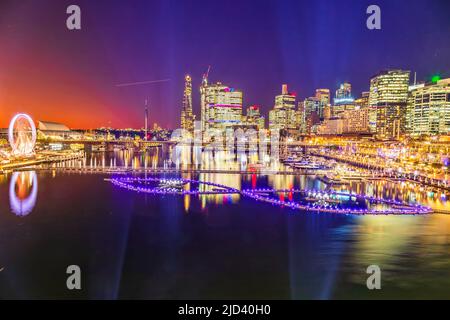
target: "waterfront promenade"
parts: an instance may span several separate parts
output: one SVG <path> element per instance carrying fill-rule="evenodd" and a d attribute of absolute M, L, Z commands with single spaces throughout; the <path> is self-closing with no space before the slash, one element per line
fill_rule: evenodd
<path fill-rule="evenodd" d="M 76 153 L 64 154 L 46 154 L 42 155 L 38 158 L 33 158 L 16 160 L 6 164 L 0 165 L 0 173 L 13 170 L 21 169 L 25 169 L 28 167 L 33 167 L 38 165 L 62 162 L 80 159 L 84 157 L 84 155 L 81 151 Z"/>
<path fill-rule="evenodd" d="M 346 157 L 340 157 L 321 153 L 313 152 L 308 153 L 313 156 L 320 157 L 330 160 L 333 160 L 351 165 L 356 167 L 365 169 L 377 172 L 377 176 L 388 178 L 398 178 L 407 180 L 413 182 L 419 183 L 424 185 L 441 189 L 446 191 L 450 191 L 450 185 L 445 181 L 435 179 L 421 175 L 415 174 L 411 172 L 388 172 L 386 166 L 367 163 L 362 163 Z"/>

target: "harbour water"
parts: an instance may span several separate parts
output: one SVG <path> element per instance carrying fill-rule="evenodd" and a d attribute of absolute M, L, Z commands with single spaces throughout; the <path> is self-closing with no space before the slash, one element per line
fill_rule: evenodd
<path fill-rule="evenodd" d="M 402 216 L 362 216 L 301 212 L 254 201 L 238 194 L 226 195 L 151 195 L 118 188 L 106 180 L 112 175 L 66 172 L 59 167 L 50 168 L 0 176 L 0 298 L 127 299 L 232 299 L 317 299 L 450 298 L 450 215 L 441 214 Z M 222 184 L 236 189 L 269 187 L 277 189 L 302 188 L 322 190 L 327 186 L 313 175 L 276 175 L 195 173 L 173 174 L 158 174 L 157 177 L 180 177 Z M 353 182 L 339 189 L 448 209 L 447 195 L 433 192 L 406 182 L 387 181 Z M 167 156 L 157 153 L 147 154 L 121 151 L 113 153 L 96 153 L 88 156 L 83 165 L 132 167 L 164 166 Z M 66 267 L 77 264 L 82 269 L 82 291 L 69 291 L 66 286 Z M 366 267 L 377 264 L 382 270 L 382 290 L 368 290 L 366 286 Z"/>

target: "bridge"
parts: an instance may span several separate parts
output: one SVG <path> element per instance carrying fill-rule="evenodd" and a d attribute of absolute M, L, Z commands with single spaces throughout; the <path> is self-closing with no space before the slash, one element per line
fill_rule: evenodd
<path fill-rule="evenodd" d="M 278 170 L 273 170 L 269 169 L 265 170 L 241 170 L 219 169 L 180 168 L 166 168 L 160 167 L 152 168 L 138 167 L 140 168 L 120 167 L 106 167 L 84 166 L 48 166 L 50 167 L 31 168 L 28 170 L 41 170 L 43 171 L 54 170 L 66 172 L 80 173 L 115 174 L 141 173 L 152 174 L 178 174 L 182 173 L 201 174 L 237 174 L 250 175 L 254 174 L 261 175 L 317 175 L 325 174 L 325 171 L 321 170 L 313 169 Z"/>

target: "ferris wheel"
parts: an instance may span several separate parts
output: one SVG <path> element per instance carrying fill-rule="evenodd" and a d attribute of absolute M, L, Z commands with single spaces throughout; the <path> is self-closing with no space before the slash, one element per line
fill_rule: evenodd
<path fill-rule="evenodd" d="M 26 114 L 17 114 L 12 119 L 9 126 L 8 137 L 12 150 L 12 155 L 17 156 L 28 156 L 34 154 L 34 149 L 36 141 L 36 128 L 34 123 L 30 116 Z"/>

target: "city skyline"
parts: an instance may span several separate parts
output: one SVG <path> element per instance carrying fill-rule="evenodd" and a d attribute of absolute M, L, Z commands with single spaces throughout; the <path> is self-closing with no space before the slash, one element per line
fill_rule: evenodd
<path fill-rule="evenodd" d="M 0 228 L 3 236 L 0 253 L 0 300 L 175 300 L 173 307 L 164 303 L 160 311 L 183 318 L 263 317 L 276 318 L 280 309 L 275 300 L 333 300 L 450 299 L 450 227 L 450 0 L 234 0 L 223 2 L 207 0 L 0 0 Z M 231 301 L 221 306 L 213 301 Z"/>
<path fill-rule="evenodd" d="M 119 130 L 124 130 L 128 129 L 137 130 L 145 130 L 147 118 L 148 120 L 148 128 L 154 127 L 160 125 L 146 113 L 151 112 L 148 99 L 144 99 L 141 106 L 141 124 L 135 127 L 128 126 L 118 127 L 102 125 L 95 127 L 72 127 L 72 129 L 90 129 L 111 128 Z M 316 88 L 312 94 L 304 97 L 299 97 L 296 91 L 290 91 L 285 93 L 295 97 L 295 103 L 294 107 L 295 111 L 301 111 L 297 103 L 302 103 L 311 99 L 317 99 L 318 102 L 320 98 L 319 91 L 328 90 L 330 94 L 329 98 L 331 110 L 339 106 L 339 104 L 331 103 L 342 86 L 347 84 L 351 85 L 350 81 L 346 81 L 336 87 L 336 93 L 333 94 L 333 89 L 325 88 Z M 409 81 L 411 86 L 418 84 L 425 85 L 435 83 L 441 79 L 441 75 L 432 75 L 428 80 L 420 79 L 414 79 L 414 75 Z M 178 111 L 178 116 L 173 127 L 164 127 L 164 129 L 173 129 L 183 128 L 182 120 L 184 109 L 184 101 L 185 97 L 183 95 Z M 238 89 L 243 95 L 241 106 L 241 116 L 247 116 L 248 108 L 255 107 L 261 108 L 261 104 L 256 103 L 250 104 L 245 102 L 245 91 Z M 359 93 L 351 91 L 353 95 L 351 105 L 360 106 L 357 102 L 369 91 L 363 91 Z M 201 121 L 200 117 L 201 113 L 201 106 L 190 106 L 194 111 L 190 116 L 194 118 L 190 121 Z M 269 119 L 270 111 L 277 107 L 276 100 L 267 111 L 267 106 L 261 116 L 266 119 Z M 186 78 L 189 78 L 190 87 L 192 91 L 190 93 L 192 101 L 196 91 L 192 87 L 192 77 L 186 73 L 183 79 L 186 86 Z M 219 81 L 212 81 L 213 85 L 220 85 L 226 88 L 231 87 Z M 382 69 L 379 73 L 388 72 L 395 69 Z M 21 112 L 20 108 L 11 114 L 13 116 Z M 200 87 L 199 85 L 197 97 L 201 97 Z M 280 85 L 284 88 L 290 86 L 284 83 Z M 7 125 L 10 119 L 2 119 Z M 274 95 L 273 99 L 277 99 L 279 93 Z M 39 119 L 35 120 L 40 120 L 47 121 L 47 118 Z M 50 122 L 58 123 L 51 119 Z M 238 90 L 235 87 L 231 90 Z M 370 87 L 370 79 L 369 80 L 369 89 Z M 410 81 L 417 81 L 415 83 Z"/>
<path fill-rule="evenodd" d="M 325 6 L 322 0 L 315 4 L 304 2 L 263 2 L 255 12 L 251 3 L 235 3 L 223 10 L 216 10 L 218 4 L 205 3 L 191 10 L 181 3 L 137 2 L 133 9 L 115 1 L 106 12 L 104 3 L 79 1 L 84 15 L 82 31 L 69 33 L 63 26 L 66 2 L 44 1 L 39 8 L 26 1 L 20 5 L 6 1 L 0 5 L 3 12 L 11 13 L 2 22 L 1 36 L 7 49 L 0 54 L 0 127 L 6 127 L 10 118 L 17 112 L 25 112 L 38 119 L 65 123 L 72 128 L 93 128 L 109 126 L 119 128 L 143 128 L 143 103 L 148 97 L 150 108 L 150 122 L 173 128 L 179 127 L 179 111 L 181 107 L 185 73 L 192 76 L 193 110 L 196 115 L 200 114 L 199 90 L 202 74 L 212 65 L 210 80 L 229 84 L 243 91 L 243 109 L 255 104 L 261 106 L 261 114 L 266 116 L 273 107 L 273 97 L 279 93 L 279 86 L 285 82 L 302 99 L 313 96 L 316 88 L 328 88 L 333 94 L 341 82 L 350 81 L 356 99 L 362 91 L 368 91 L 371 77 L 381 70 L 395 68 L 417 72 L 417 80 L 428 80 L 436 73 L 448 78 L 450 46 L 447 41 L 450 28 L 446 28 L 445 7 L 449 3 L 418 1 L 408 7 L 383 1 L 379 4 L 383 10 L 383 28 L 379 31 L 370 31 L 365 26 L 367 4 L 363 1 L 357 4 L 346 1 Z M 120 83 L 145 81 L 171 78 L 168 82 L 130 87 L 117 87 Z M 422 26 L 401 22 L 403 16 L 411 20 L 420 16 L 423 22 Z M 412 36 L 425 50 L 410 50 L 409 45 Z M 215 19 L 224 20 L 222 27 L 209 27 Z M 216 32 L 223 36 L 213 39 L 208 36 Z M 382 44 L 387 53 L 382 55 L 378 49 Z M 112 25 L 109 21 L 120 19 L 121 23 Z M 54 10 L 46 10 L 51 4 Z"/>

